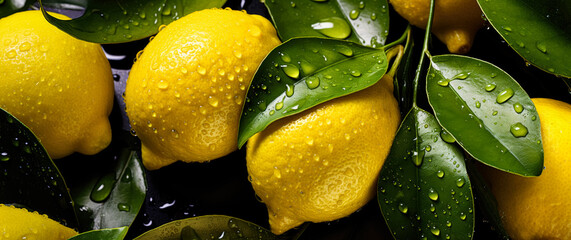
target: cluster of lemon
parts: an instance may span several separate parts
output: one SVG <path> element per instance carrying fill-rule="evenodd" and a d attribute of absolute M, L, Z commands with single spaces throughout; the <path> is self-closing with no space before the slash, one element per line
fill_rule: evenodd
<path fill-rule="evenodd" d="M 272 24 L 266 18 L 241 11 L 210 9 L 190 14 L 172 23 L 158 33 L 138 57 L 128 78 L 124 98 L 130 123 L 142 143 L 143 163 L 148 170 L 158 169 L 179 160 L 187 162 L 205 162 L 224 156 L 236 150 L 239 121 L 247 90 L 257 68 L 268 53 L 280 43 Z M 268 208 L 270 224 L 274 233 L 280 234 L 306 221 L 321 222 L 342 218 L 360 208 L 375 196 L 377 177 L 387 155 L 400 121 L 398 105 L 393 95 L 392 77 L 386 76 L 372 87 L 319 105 L 303 113 L 276 121 L 247 141 L 247 167 L 253 188 Z M 76 40 L 47 23 L 39 11 L 31 11 L 15 14 L 0 21 L 0 106 L 17 117 L 32 129 L 53 158 L 61 158 L 75 151 L 86 154 L 98 153 L 110 143 L 111 133 L 108 118 L 113 103 L 113 85 L 110 67 L 99 45 Z M 571 148 L 569 141 L 571 130 L 567 119 L 571 118 L 571 105 L 544 99 L 535 99 L 535 103 L 541 118 L 546 170 L 540 178 L 528 179 L 497 172 L 490 175 L 508 230 L 522 239 L 545 237 L 570 238 L 565 219 L 571 219 L 571 201 L 566 201 L 561 193 L 571 190 L 564 182 L 567 166 L 571 161 L 563 151 Z M 437 1 L 434 33 L 454 52 L 466 52 L 470 47 L 474 34 L 482 24 L 479 9 L 473 0 L 459 1 Z M 427 0 L 404 1 L 392 0 L 393 7 L 413 24 L 421 26 L 426 23 Z M 16 209 L 1 205 L 0 216 L 12 215 Z M 0 230 L 10 228 L 9 223 L 0 222 Z M 71 235 L 58 234 L 63 239 Z"/>

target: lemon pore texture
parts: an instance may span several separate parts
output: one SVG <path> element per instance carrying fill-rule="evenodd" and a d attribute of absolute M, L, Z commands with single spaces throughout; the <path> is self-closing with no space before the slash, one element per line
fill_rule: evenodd
<path fill-rule="evenodd" d="M 41 11 L 25 11 L 0 19 L 0 106 L 20 120 L 34 132 L 52 158 L 60 158 L 77 151 L 84 154 L 94 154 L 107 147 L 111 140 L 111 130 L 108 118 L 113 104 L 114 87 L 110 65 L 100 45 L 79 40 L 54 27 L 45 20 Z M 63 15 L 52 14 L 59 18 L 67 18 Z"/>
<path fill-rule="evenodd" d="M 65 240 L 78 234 L 76 231 L 61 224 L 49 218 L 45 215 L 41 215 L 37 212 L 30 212 L 25 209 L 16 208 L 13 206 L 7 206 L 0 203 L 0 233 L 3 240 L 41 239 L 42 240 Z"/>
<path fill-rule="evenodd" d="M 435 7 L 432 31 L 447 47 L 451 53 L 463 54 L 468 52 L 472 45 L 475 34 L 483 25 L 482 12 L 476 0 L 436 0 Z M 399 14 L 413 25 L 425 29 L 428 21 L 430 5 L 430 0 L 390 0 L 390 3 Z"/>
<path fill-rule="evenodd" d="M 525 240 L 540 239 L 571 239 L 571 182 L 571 156 L 569 152 L 571 148 L 571 104 L 551 99 L 538 98 L 532 99 L 538 112 L 541 123 L 541 130 L 544 152 L 544 164 L 545 168 L 539 177 L 522 177 L 487 167 L 483 167 L 483 174 L 489 182 L 498 204 L 498 210 L 501 216 L 506 230 L 513 239 Z"/>
<path fill-rule="evenodd" d="M 268 52 L 280 43 L 274 28 L 268 20 L 258 15 L 250 15 L 245 12 L 226 9 L 208 9 L 192 13 L 172 23 L 158 33 L 137 60 L 132 69 L 128 79 L 125 94 L 127 113 L 132 127 L 142 142 L 143 163 L 147 169 L 157 169 L 179 160 L 187 162 L 202 162 L 212 160 L 228 154 L 237 149 L 237 137 L 240 115 L 246 92 L 257 68 Z"/>
<path fill-rule="evenodd" d="M 323 103 L 302 113 L 279 120 L 269 125 L 266 129 L 250 138 L 247 145 L 247 167 L 252 185 L 256 193 L 267 206 L 271 228 L 274 233 L 280 234 L 307 221 L 312 222 L 332 221 L 347 216 L 363 206 L 375 195 L 378 174 L 388 154 L 400 120 L 398 105 L 392 94 L 392 79 L 386 75 L 376 84 L 364 90 Z"/>

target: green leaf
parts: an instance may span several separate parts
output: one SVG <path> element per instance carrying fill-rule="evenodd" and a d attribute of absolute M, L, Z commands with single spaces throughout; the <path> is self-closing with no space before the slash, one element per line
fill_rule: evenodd
<path fill-rule="evenodd" d="M 0 18 L 2 18 L 10 15 L 14 13 L 28 9 L 32 4 L 36 2 L 36 0 L 23 0 L 25 1 L 17 0 L 0 0 Z"/>
<path fill-rule="evenodd" d="M 279 237 L 271 233 L 270 231 L 252 223 L 239 219 L 227 216 L 215 215 L 203 216 L 174 221 L 151 230 L 136 238 L 136 240 L 164 240 L 195 239 L 230 239 L 234 240 L 241 239 L 263 239 L 265 240 L 280 239 Z"/>
<path fill-rule="evenodd" d="M 417 64 L 417 60 L 413 58 L 413 50 L 415 46 L 414 41 L 412 37 L 412 31 L 408 30 L 407 40 L 404 49 L 404 53 L 402 59 L 395 76 L 395 95 L 398 101 L 401 114 L 403 118 L 412 107 L 413 93 L 413 81 Z"/>
<path fill-rule="evenodd" d="M 129 149 L 121 149 L 115 166 L 109 166 L 102 171 L 96 171 L 94 166 L 90 173 L 86 173 L 86 178 L 82 179 L 78 186 L 72 188 L 72 196 L 76 202 L 76 206 L 82 229 L 83 230 L 114 228 L 126 226 L 130 226 L 137 215 L 144 201 L 147 189 L 144 169 L 136 152 Z M 85 171 L 85 162 L 82 169 Z M 82 159 L 73 159 L 80 161 Z"/>
<path fill-rule="evenodd" d="M 414 106 L 402 122 L 387 158 L 380 173 L 378 185 L 378 200 L 383 215 L 395 239 L 471 239 L 474 231 L 474 201 L 471 190 L 471 184 L 466 171 L 463 153 L 456 145 L 445 142 L 440 136 L 441 128 L 433 115 L 419 108 Z"/>
<path fill-rule="evenodd" d="M 82 233 L 71 238 L 68 240 L 99 240 L 103 239 L 108 240 L 120 240 L 124 239 L 125 235 L 126 235 L 129 228 L 127 227 L 119 227 L 121 228 L 117 228 L 103 229 L 90 231 Z"/>
<path fill-rule="evenodd" d="M 239 128 L 238 143 L 240 148 L 248 138 L 261 131 L 272 122 L 281 118 L 295 114 L 331 99 L 342 96 L 361 90 L 374 84 L 384 75 L 387 69 L 386 55 L 383 50 L 366 47 L 346 41 L 318 38 L 300 38 L 287 41 L 270 52 L 258 69 L 249 88 L 243 110 Z"/>
<path fill-rule="evenodd" d="M 317 0 L 291 1 L 269 0 L 265 2 L 281 39 L 285 41 L 295 37 L 329 37 L 337 39 L 346 39 L 367 46 L 375 47 L 382 46 L 385 42 L 388 35 L 389 23 L 389 17 L 388 4 L 387 0 L 370 0 L 366 1 L 360 0 Z"/>
<path fill-rule="evenodd" d="M 505 171 L 525 176 L 539 176 L 543 168 L 543 151 L 541 140 L 540 124 L 537 112 L 533 103 L 527 94 L 516 81 L 500 69 L 489 63 L 469 57 L 451 55 L 433 56 L 427 77 L 427 84 L 426 88 L 429 102 L 433 109 L 439 122 L 458 142 L 468 153 L 476 159 L 486 164 Z"/>
<path fill-rule="evenodd" d="M 2 109 L 0 111 L 0 203 L 7 204 L 15 204 L 43 214 L 47 214 L 51 218 L 68 226 L 73 228 L 77 227 L 77 220 L 75 214 L 71 197 L 67 189 L 66 183 L 62 177 L 60 172 L 34 134 L 22 123 L 14 117 Z"/>
<path fill-rule="evenodd" d="M 211 0 L 207 1 L 193 0 L 158 0 L 140 1 L 120 0 L 112 1 L 90 0 L 82 0 L 83 5 L 86 9 L 84 15 L 78 18 L 70 20 L 60 20 L 50 15 L 42 8 L 44 15 L 49 22 L 65 32 L 79 39 L 91 42 L 100 43 L 117 43 L 133 41 L 147 37 L 157 33 L 161 25 L 166 25 L 192 12 L 204 9 L 216 7 L 221 7 L 225 2 L 225 0 Z"/>
<path fill-rule="evenodd" d="M 571 77 L 571 58 L 568 56 L 571 51 L 571 17 L 571 2 L 567 0 L 548 0 L 544 1 L 524 0 L 477 0 L 486 17 L 499 34 L 506 40 L 513 49 L 527 61 L 536 66 L 550 73 L 567 77 Z"/>

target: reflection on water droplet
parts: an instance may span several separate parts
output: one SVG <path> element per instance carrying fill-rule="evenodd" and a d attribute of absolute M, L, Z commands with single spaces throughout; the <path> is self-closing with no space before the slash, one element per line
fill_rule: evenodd
<path fill-rule="evenodd" d="M 431 233 L 435 236 L 439 236 L 440 234 L 440 230 L 438 228 L 434 227 L 431 229 Z"/>
<path fill-rule="evenodd" d="M 513 105 L 514 109 L 516 112 L 517 113 L 521 113 L 523 110 L 523 105 L 519 103 L 514 103 Z"/>
<path fill-rule="evenodd" d="M 428 197 L 433 201 L 437 201 L 439 197 L 439 196 L 436 190 L 432 188 L 430 188 L 428 192 Z"/>
<path fill-rule="evenodd" d="M 457 187 L 461 188 L 462 187 L 464 186 L 465 182 L 464 178 L 461 177 L 457 179 L 456 183 Z"/>
<path fill-rule="evenodd" d="M 294 91 L 294 86 L 290 84 L 286 84 L 286 95 L 287 97 L 291 97 L 293 95 Z"/>
<path fill-rule="evenodd" d="M 117 207 L 120 211 L 124 211 L 126 212 L 130 211 L 130 205 L 126 203 L 118 203 Z"/>
<path fill-rule="evenodd" d="M 408 208 L 404 203 L 400 203 L 398 207 L 399 211 L 404 214 L 407 214 L 408 210 Z"/>
<path fill-rule="evenodd" d="M 461 212 L 460 214 L 460 218 L 462 221 L 466 220 L 467 216 L 465 213 Z"/>
<path fill-rule="evenodd" d="M 445 142 L 450 143 L 454 143 L 455 141 L 455 140 L 451 134 L 447 131 L 443 129 L 442 130 L 440 134 L 441 137 Z"/>
<path fill-rule="evenodd" d="M 346 46 L 342 45 L 341 45 L 337 47 L 337 51 L 341 54 L 345 56 L 349 57 L 353 56 L 353 50 L 350 48 Z"/>
<path fill-rule="evenodd" d="M 374 20 L 373 21 L 377 19 L 377 14 L 376 13 L 372 13 L 370 17 L 372 19 L 370 20 Z"/>
<path fill-rule="evenodd" d="M 437 84 L 444 87 L 448 86 L 450 81 L 449 79 L 441 79 L 437 81 Z"/>
<path fill-rule="evenodd" d="M 310 76 L 306 78 L 305 81 L 306 84 L 309 89 L 313 89 L 317 88 L 320 84 L 320 79 L 318 77 L 314 76 Z"/>
<path fill-rule="evenodd" d="M 540 41 L 536 42 L 536 45 L 537 49 L 543 53 L 547 53 L 547 48 L 545 44 L 546 43 L 540 42 L 538 42 Z"/>
<path fill-rule="evenodd" d="M 114 186 L 115 182 L 115 174 L 113 173 L 109 173 L 107 174 L 102 176 L 97 182 L 94 186 L 91 192 L 90 197 L 92 201 L 97 202 L 102 202 L 106 200 L 109 196 Z"/>
<path fill-rule="evenodd" d="M 510 88 L 506 88 L 497 95 L 496 101 L 501 104 L 502 103 L 506 102 L 508 100 L 514 95 L 514 91 Z"/>
<path fill-rule="evenodd" d="M 518 122 L 510 126 L 510 131 L 514 137 L 518 137 L 517 138 L 526 136 L 528 132 L 528 130 L 522 123 Z"/>
<path fill-rule="evenodd" d="M 476 108 L 480 108 L 481 107 L 481 103 L 478 101 L 476 101 L 475 104 Z"/>
<path fill-rule="evenodd" d="M 285 63 L 287 63 L 291 62 L 291 60 L 290 56 L 286 53 L 280 52 L 281 58 Z"/>
<path fill-rule="evenodd" d="M 460 73 L 456 75 L 451 79 L 457 79 L 464 80 L 469 77 L 469 73 Z"/>
<path fill-rule="evenodd" d="M 315 66 L 308 62 L 304 60 L 301 60 L 299 63 L 302 71 L 303 71 L 304 74 L 309 75 L 315 72 L 316 68 Z"/>
<path fill-rule="evenodd" d="M 444 171 L 440 170 L 438 170 L 437 173 L 437 177 L 442 179 L 443 178 L 445 174 Z"/>
<path fill-rule="evenodd" d="M 351 29 L 348 23 L 344 19 L 337 17 L 327 18 L 323 19 L 318 22 L 311 25 L 312 28 L 317 31 L 324 35 L 332 38 L 343 39 L 347 38 L 351 33 Z"/>
<path fill-rule="evenodd" d="M 351 10 L 349 15 L 352 20 L 353 20 L 357 19 L 360 14 L 360 11 L 356 9 L 352 9 L 354 10 Z"/>
<path fill-rule="evenodd" d="M 350 74 L 354 77 L 359 77 L 361 76 L 361 72 L 357 70 L 352 70 Z"/>
<path fill-rule="evenodd" d="M 287 64 L 285 65 L 281 65 L 281 68 L 285 74 L 291 78 L 296 79 L 298 78 L 300 73 L 299 69 L 295 66 L 291 64 Z"/>
<path fill-rule="evenodd" d="M 496 87 L 496 85 L 494 84 L 488 84 L 485 86 L 485 90 L 488 92 L 489 92 L 493 91 Z"/>
<path fill-rule="evenodd" d="M 197 72 L 201 75 L 205 75 L 206 72 L 206 68 L 205 68 L 200 65 L 198 65 L 197 70 Z"/>

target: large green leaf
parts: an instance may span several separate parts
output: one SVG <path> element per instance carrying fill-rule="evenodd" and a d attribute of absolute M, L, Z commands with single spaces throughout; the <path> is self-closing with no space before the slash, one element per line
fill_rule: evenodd
<path fill-rule="evenodd" d="M 167 240 L 194 239 L 198 240 L 203 239 L 229 239 L 233 240 L 248 239 L 265 239 L 263 240 L 282 239 L 267 230 L 252 223 L 239 219 L 227 216 L 215 215 L 209 215 L 175 221 L 171 222 L 149 231 L 134 239 L 137 240 Z"/>
<path fill-rule="evenodd" d="M 70 227 L 77 227 L 77 220 L 75 214 L 71 197 L 69 193 L 65 182 L 60 172 L 36 137 L 27 127 L 14 117 L 2 109 L 0 110 L 0 203 L 7 204 L 15 204 L 43 214 L 47 214 L 50 218 L 65 224 Z"/>
<path fill-rule="evenodd" d="M 82 233 L 71 238 L 68 240 L 103 240 L 101 239 L 108 240 L 120 240 L 124 239 L 125 235 L 126 235 L 129 228 L 127 227 L 121 227 L 119 228 L 103 229 L 90 231 Z"/>
<path fill-rule="evenodd" d="M 265 3 L 276 26 L 278 33 L 283 41 L 296 37 L 329 37 L 337 39 L 346 39 L 366 46 L 377 47 L 383 45 L 388 35 L 389 21 L 388 0 L 316 0 L 312 1 L 308 0 L 298 1 L 268 0 Z"/>
<path fill-rule="evenodd" d="M 31 6 L 37 0 L 0 0 L 0 18 L 2 18 L 10 15 L 16 12 L 22 11 L 25 10 Z"/>
<path fill-rule="evenodd" d="M 492 25 L 517 53 L 530 63 L 548 72 L 562 76 L 571 77 L 571 59 L 569 55 L 571 52 L 571 27 L 571 1 L 565 0 L 546 0 L 542 1 L 532 0 L 478 0 L 479 3 L 486 17 Z"/>
<path fill-rule="evenodd" d="M 166 25 L 192 12 L 199 10 L 216 7 L 220 7 L 227 1 L 223 0 L 210 0 L 206 1 L 196 0 L 153 0 L 141 1 L 119 0 L 77 0 L 86 8 L 84 15 L 78 18 L 70 20 L 60 20 L 50 15 L 42 8 L 44 15 L 49 22 L 62 30 L 75 37 L 86 41 L 100 43 L 114 43 L 127 42 L 144 38 L 157 33 L 161 25 Z"/>
<path fill-rule="evenodd" d="M 427 77 L 427 91 L 429 102 L 433 109 L 440 124 L 448 131 L 468 153 L 478 160 L 486 164 L 502 170 L 526 176 L 539 176 L 543 168 L 543 152 L 539 118 L 533 102 L 517 82 L 506 73 L 492 64 L 474 58 L 452 55 L 433 56 Z"/>
<path fill-rule="evenodd" d="M 395 239 L 471 239 L 474 231 L 474 201 L 471 190 L 471 184 L 466 171 L 463 153 L 455 144 L 448 143 L 441 138 L 441 128 L 433 115 L 417 107 L 413 107 L 403 121 L 398 131 L 388 156 L 380 173 L 378 185 L 378 200 L 383 215 Z"/>
<path fill-rule="evenodd" d="M 366 47 L 347 41 L 318 38 L 298 38 L 287 41 L 270 52 L 256 72 L 248 91 L 239 127 L 238 143 L 240 147 L 246 142 L 248 138 L 261 131 L 272 122 L 283 117 L 295 114 L 331 99 L 342 96 L 361 90 L 374 84 L 384 75 L 387 69 L 387 62 L 384 50 Z"/>
<path fill-rule="evenodd" d="M 81 179 L 75 179 L 81 182 L 70 190 L 75 201 L 79 219 L 81 224 L 81 230 L 85 231 L 93 229 L 116 228 L 126 226 L 130 226 L 137 215 L 145 199 L 147 189 L 144 169 L 136 152 L 126 148 L 118 150 L 119 154 L 115 165 L 111 165 L 101 171 L 97 171 L 95 167 Z M 86 171 L 84 162 L 84 168 L 80 168 L 80 170 Z M 80 162 L 83 159 L 73 159 Z"/>

